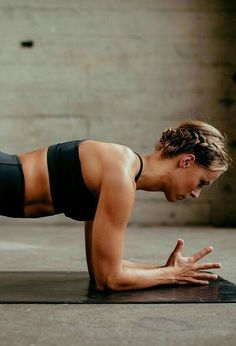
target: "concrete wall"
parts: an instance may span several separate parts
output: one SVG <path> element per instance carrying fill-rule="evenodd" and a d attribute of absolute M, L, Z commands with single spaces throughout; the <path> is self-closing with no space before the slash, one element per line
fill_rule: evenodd
<path fill-rule="evenodd" d="M 15 153 L 32 150 L 43 145 L 71 139 L 85 138 L 122 143 L 143 154 L 149 153 L 163 130 L 187 118 L 197 118 L 210 122 L 229 136 L 231 154 L 235 158 L 236 144 L 235 92 L 236 88 L 236 1 L 212 0 L 85 0 L 0 0 L 0 150 Z M 130 222 L 144 224 L 195 224 L 236 225 L 236 194 L 235 171 L 234 167 L 212 187 L 201 195 L 200 199 L 172 204 L 167 202 L 161 193 L 137 192 L 138 199 Z M 49 220 L 65 222 L 61 215 Z M 23 47 L 26 41 L 32 41 L 33 47 Z"/>

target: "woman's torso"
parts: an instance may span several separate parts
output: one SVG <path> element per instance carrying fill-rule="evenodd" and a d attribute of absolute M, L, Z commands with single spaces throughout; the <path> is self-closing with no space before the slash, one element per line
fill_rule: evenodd
<path fill-rule="evenodd" d="M 78 147 L 78 152 L 80 160 L 82 176 L 87 187 L 93 194 L 99 198 L 102 176 L 110 167 L 116 167 L 116 169 L 122 169 L 127 170 L 130 176 L 133 177 L 133 182 L 140 168 L 140 162 L 138 156 L 129 148 L 119 144 L 99 142 L 90 140 L 84 140 Z M 35 151 L 18 155 L 21 162 L 25 181 L 25 202 L 24 211 L 25 217 L 36 217 L 56 214 L 53 207 L 52 198 L 50 190 L 50 185 L 47 160 L 47 155 L 48 147 L 44 147 Z"/>

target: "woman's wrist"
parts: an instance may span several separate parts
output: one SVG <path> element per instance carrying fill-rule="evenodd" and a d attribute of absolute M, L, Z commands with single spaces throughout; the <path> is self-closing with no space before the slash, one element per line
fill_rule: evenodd
<path fill-rule="evenodd" d="M 159 268 L 161 272 L 161 274 L 163 278 L 166 282 L 166 284 L 174 284 L 176 283 L 176 279 L 174 273 L 173 267 L 165 266 L 163 266 Z"/>

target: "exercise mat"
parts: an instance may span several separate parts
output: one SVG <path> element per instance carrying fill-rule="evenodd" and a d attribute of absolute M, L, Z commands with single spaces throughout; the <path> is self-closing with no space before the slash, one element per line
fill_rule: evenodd
<path fill-rule="evenodd" d="M 108 291 L 98 291 L 89 279 L 87 272 L 61 271 L 39 271 L 35 272 L 27 271 L 2 271 L 0 274 L 0 303 L 50 303 L 57 304 L 61 303 L 72 304 L 85 304 L 146 303 L 236 303 L 236 285 L 220 277 L 216 280 L 209 283 L 209 285 L 185 285 L 181 286 L 175 285 L 156 286 L 151 288 L 140 290 L 116 292 Z"/>

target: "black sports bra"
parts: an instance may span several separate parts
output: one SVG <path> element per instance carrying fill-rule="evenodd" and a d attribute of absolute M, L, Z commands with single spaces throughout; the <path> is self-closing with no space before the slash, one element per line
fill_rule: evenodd
<path fill-rule="evenodd" d="M 82 141 L 86 141 L 85 139 L 56 144 L 49 146 L 47 156 L 50 185 L 52 200 L 55 211 L 56 214 L 63 213 L 68 217 L 80 221 L 92 220 L 94 219 L 98 203 L 98 199 L 87 187 L 82 176 L 81 165 L 78 151 L 78 147 Z M 143 167 L 143 162 L 141 156 L 135 152 L 138 156 L 140 160 L 141 166 L 139 171 L 134 180 L 137 182 L 141 174 Z"/>

